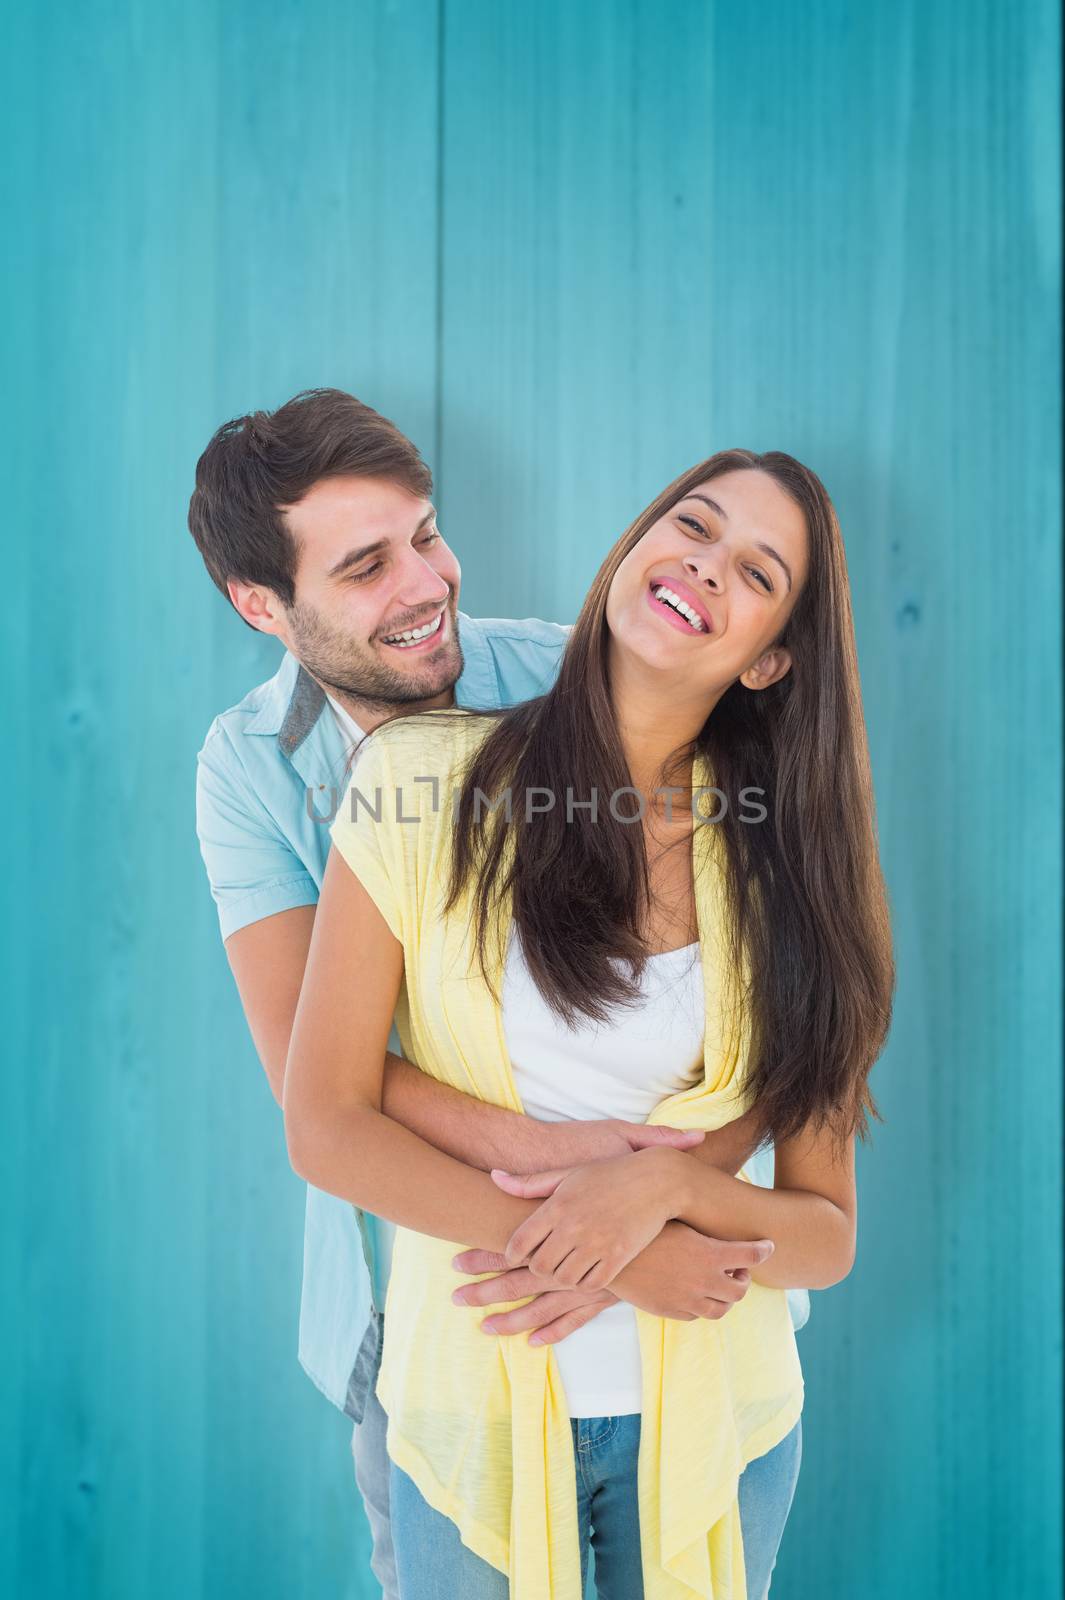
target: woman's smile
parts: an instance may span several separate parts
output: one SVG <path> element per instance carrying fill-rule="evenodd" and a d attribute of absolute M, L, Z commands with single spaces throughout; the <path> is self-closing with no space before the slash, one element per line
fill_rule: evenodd
<path fill-rule="evenodd" d="M 651 579 L 645 592 L 648 605 L 674 627 L 690 635 L 697 634 L 705 635 L 714 632 L 712 621 L 705 605 L 697 600 L 688 586 L 677 579 L 656 576 Z"/>

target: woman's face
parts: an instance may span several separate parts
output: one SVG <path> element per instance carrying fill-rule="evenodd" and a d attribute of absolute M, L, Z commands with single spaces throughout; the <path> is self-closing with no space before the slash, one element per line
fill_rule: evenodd
<path fill-rule="evenodd" d="M 803 512 L 769 474 L 752 468 L 724 473 L 696 487 L 652 526 L 617 569 L 608 592 L 606 612 L 612 651 L 621 651 L 629 662 L 679 677 L 687 691 L 721 693 L 738 679 L 757 690 L 782 677 L 791 664 L 788 650 L 771 647 L 797 601 L 808 571 L 808 536 Z"/>

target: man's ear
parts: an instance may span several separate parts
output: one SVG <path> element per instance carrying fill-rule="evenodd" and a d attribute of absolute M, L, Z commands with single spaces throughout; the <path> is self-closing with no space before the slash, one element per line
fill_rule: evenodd
<path fill-rule="evenodd" d="M 283 609 L 276 595 L 266 586 L 229 579 L 226 585 L 232 604 L 244 620 L 253 627 L 268 634 L 280 635 L 284 628 Z"/>
<path fill-rule="evenodd" d="M 752 690 L 762 690 L 783 678 L 790 669 L 792 660 L 790 651 L 780 645 L 766 650 L 740 677 L 740 682 Z"/>

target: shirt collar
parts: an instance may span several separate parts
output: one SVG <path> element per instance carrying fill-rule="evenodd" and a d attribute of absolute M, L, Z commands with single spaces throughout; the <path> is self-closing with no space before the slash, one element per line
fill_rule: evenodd
<path fill-rule="evenodd" d="M 286 650 L 279 668 L 275 675 L 258 690 L 259 704 L 254 715 L 245 723 L 243 731 L 247 734 L 264 735 L 278 735 L 283 725 L 297 686 L 297 681 L 303 670 L 295 657 Z"/>
<path fill-rule="evenodd" d="M 259 710 L 245 725 L 245 734 L 276 735 L 282 752 L 289 760 L 314 728 L 328 702 L 324 690 L 292 653 L 286 650 L 281 666 L 273 678 L 265 685 Z M 464 660 L 463 671 L 455 686 L 456 705 L 492 709 L 501 706 L 500 688 L 485 630 L 479 621 L 458 611 L 459 631 Z"/>
<path fill-rule="evenodd" d="M 279 745 L 283 754 L 290 759 L 317 723 L 328 700 L 322 687 L 301 664 L 297 663 L 297 671 L 290 700 L 278 733 Z"/>

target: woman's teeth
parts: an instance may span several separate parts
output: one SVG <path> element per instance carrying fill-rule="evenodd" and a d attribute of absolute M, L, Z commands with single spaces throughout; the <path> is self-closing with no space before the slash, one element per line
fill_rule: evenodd
<path fill-rule="evenodd" d="M 385 637 L 385 642 L 403 648 L 420 642 L 440 628 L 444 614 L 442 611 L 435 620 L 415 630 L 408 630 L 395 635 Z"/>
<path fill-rule="evenodd" d="M 652 593 L 657 600 L 668 604 L 674 609 L 699 632 L 707 632 L 706 623 L 693 608 L 667 587 L 663 585 L 652 586 Z"/>

